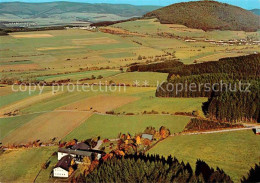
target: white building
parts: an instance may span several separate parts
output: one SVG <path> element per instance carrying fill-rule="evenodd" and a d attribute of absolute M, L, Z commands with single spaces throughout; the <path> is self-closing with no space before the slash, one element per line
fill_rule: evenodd
<path fill-rule="evenodd" d="M 73 157 L 69 155 L 62 157 L 54 168 L 53 171 L 53 177 L 68 178 L 70 176 L 69 173 L 69 169 L 71 166 L 71 162 L 73 159 Z"/>
<path fill-rule="evenodd" d="M 53 169 L 53 176 L 55 177 L 68 178 L 69 176 L 69 171 L 64 169 L 60 167 L 57 167 Z"/>
<path fill-rule="evenodd" d="M 88 157 L 92 160 L 97 159 L 99 160 L 102 157 L 103 151 L 96 150 L 92 149 L 86 149 L 78 148 L 78 145 L 76 149 L 75 149 L 72 147 L 71 149 L 63 148 L 59 148 L 58 151 L 58 160 L 60 160 L 64 157 L 68 155 L 72 156 L 74 159 L 76 163 L 81 163 L 84 157 Z"/>

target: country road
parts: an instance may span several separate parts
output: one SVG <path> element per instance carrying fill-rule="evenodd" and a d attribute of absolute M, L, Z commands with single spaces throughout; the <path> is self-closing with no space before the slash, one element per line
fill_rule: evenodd
<path fill-rule="evenodd" d="M 260 125 L 256 125 L 254 126 L 247 127 L 241 128 L 235 128 L 231 129 L 215 130 L 208 131 L 196 132 L 183 132 L 179 134 L 173 134 L 169 136 L 187 135 L 192 135 L 207 134 L 221 133 L 228 132 L 237 131 L 248 130 L 253 129 L 257 127 L 258 128 L 260 128 Z"/>

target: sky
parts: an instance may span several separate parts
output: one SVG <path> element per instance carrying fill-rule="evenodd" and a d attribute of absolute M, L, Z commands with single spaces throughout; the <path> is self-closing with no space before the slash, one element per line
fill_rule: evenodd
<path fill-rule="evenodd" d="M 103 3 L 122 4 L 142 5 L 155 5 L 164 6 L 180 2 L 186 2 L 191 0 L 66 0 L 64 1 L 76 2 L 95 3 Z M 226 3 L 241 7 L 245 9 L 253 9 L 257 8 L 260 9 L 260 0 L 217 0 L 220 2 Z M 0 0 L 0 2 L 13 2 L 17 1 L 24 2 L 34 2 L 38 3 L 42 2 L 46 2 L 63 1 L 61 0 Z"/>

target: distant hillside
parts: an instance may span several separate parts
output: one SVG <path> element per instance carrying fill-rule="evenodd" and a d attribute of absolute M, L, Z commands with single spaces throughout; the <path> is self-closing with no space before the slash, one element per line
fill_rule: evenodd
<path fill-rule="evenodd" d="M 34 3 L 10 2 L 8 3 L 0 3 L 0 27 L 29 27 L 56 26 L 72 24 L 82 25 L 82 23 L 92 22 L 109 21 L 115 21 L 128 19 L 134 17 L 138 17 L 142 16 L 146 13 L 154 10 L 160 8 L 159 6 L 138 6 L 123 4 L 91 4 L 87 3 L 65 2 Z"/>
<path fill-rule="evenodd" d="M 213 1 L 194 1 L 196 2 L 179 3 L 164 7 L 154 11 L 148 13 L 143 17 L 157 17 L 161 23 L 168 24 L 181 24 L 191 28 L 197 28 L 205 30 L 219 29 L 222 30 L 234 30 L 255 31 L 260 28 L 259 21 L 260 23 L 260 16 L 255 15 L 251 12 L 238 7 L 234 6 Z"/>
<path fill-rule="evenodd" d="M 65 2 L 60 2 L 38 3 L 31 3 L 13 2 L 8 3 L 0 3 L 0 14 L 26 15 L 30 17 L 47 17 L 54 14 L 71 13 L 75 12 L 76 13 L 88 13 L 109 14 L 113 14 L 125 17 L 141 16 L 150 11 L 160 8 L 159 6 L 138 6 L 123 4 L 91 4 L 87 3 Z"/>
<path fill-rule="evenodd" d="M 260 9 L 253 9 L 251 10 L 250 11 L 257 15 L 260 15 Z"/>

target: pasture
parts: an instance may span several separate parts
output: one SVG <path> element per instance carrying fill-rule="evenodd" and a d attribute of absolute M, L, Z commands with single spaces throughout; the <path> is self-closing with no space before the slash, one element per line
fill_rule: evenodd
<path fill-rule="evenodd" d="M 119 107 L 135 101 L 139 99 L 140 98 L 135 97 L 131 97 L 115 96 L 107 96 L 97 95 L 99 96 L 91 97 L 87 98 L 70 104 L 56 109 L 59 110 L 66 110 L 71 111 L 69 110 L 82 111 L 95 111 L 103 113 L 107 112 Z"/>
<path fill-rule="evenodd" d="M 231 176 L 232 180 L 236 182 L 240 182 L 239 180 L 244 176 L 246 176 L 251 167 L 253 167 L 255 163 L 258 163 L 260 159 L 260 136 L 256 136 L 250 129 L 245 131 L 230 132 L 211 134 L 191 135 L 187 135 L 171 137 L 161 142 L 147 152 L 150 154 L 158 154 L 166 156 L 171 155 L 176 157 L 179 161 L 189 162 L 193 168 L 195 168 L 195 164 L 198 159 L 205 161 L 209 166 L 214 168 L 218 167 L 224 170 L 227 174 Z"/>
<path fill-rule="evenodd" d="M 124 113 L 130 112 L 132 113 L 139 114 L 145 111 L 149 112 L 153 110 L 159 112 L 159 113 L 163 112 L 167 112 L 171 114 L 177 112 L 191 112 L 196 110 L 201 111 L 202 109 L 202 103 L 207 101 L 207 98 L 161 98 L 153 97 L 152 92 L 150 96 L 149 95 L 144 96 L 139 100 L 135 102 L 125 105 L 116 109 L 115 112 Z"/>
<path fill-rule="evenodd" d="M 77 81 L 81 79 L 85 79 L 87 78 L 91 79 L 93 74 L 94 77 L 102 76 L 103 77 L 107 77 L 115 75 L 121 72 L 118 70 L 94 70 L 92 71 L 77 72 L 66 74 L 59 74 L 55 75 L 43 76 L 37 77 L 37 80 L 43 80 L 47 82 L 50 82 L 54 80 L 58 81 L 59 80 L 63 80 L 70 79 L 73 83 L 73 81 Z"/>
<path fill-rule="evenodd" d="M 53 152 L 57 150 L 56 146 L 52 147 L 43 147 L 39 148 L 23 149 L 7 151 L 0 155 L 0 170 L 1 168 L 0 175 L 0 181 L 3 182 L 33 182 L 36 177 L 38 173 L 41 169 L 41 165 L 47 161 L 51 156 Z M 45 176 L 44 182 L 46 182 L 48 179 L 49 174 L 46 178 Z"/>
<path fill-rule="evenodd" d="M 189 121 L 189 117 L 180 116 L 160 115 L 136 115 L 132 116 L 122 115 L 118 116 L 114 115 L 103 115 L 95 114 L 87 120 L 65 137 L 63 140 L 70 140 L 75 138 L 79 140 L 83 140 L 94 137 L 99 136 L 103 139 L 106 138 L 112 139 L 117 138 L 119 133 L 129 133 L 132 135 L 143 132 L 147 126 L 152 126 L 158 129 L 162 126 L 164 126 L 170 129 L 171 133 L 181 132 Z"/>
<path fill-rule="evenodd" d="M 32 142 L 36 140 L 40 140 L 43 142 L 49 142 L 51 139 L 56 138 L 56 140 L 60 140 L 86 120 L 88 118 L 91 116 L 91 112 L 84 112 L 76 111 L 72 112 L 60 111 L 53 111 L 55 112 L 50 112 L 42 114 L 34 118 L 20 127 L 14 130 L 2 139 L 2 143 L 6 145 L 9 144 L 18 144 Z"/>

